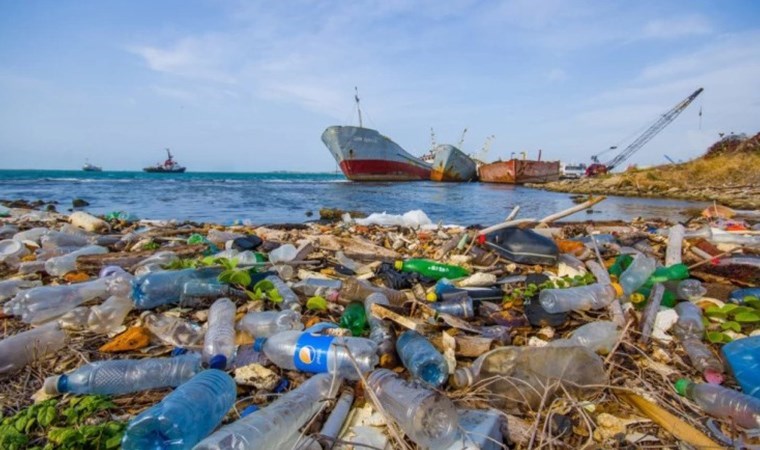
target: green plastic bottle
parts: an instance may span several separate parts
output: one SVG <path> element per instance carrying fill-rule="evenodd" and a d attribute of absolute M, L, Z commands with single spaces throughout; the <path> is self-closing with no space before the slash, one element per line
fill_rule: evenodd
<path fill-rule="evenodd" d="M 624 254 L 617 257 L 614 263 L 608 270 L 609 274 L 619 278 L 623 271 L 625 271 L 633 260 L 632 256 L 628 254 Z"/>
<path fill-rule="evenodd" d="M 418 273 L 426 277 L 437 280 L 442 278 L 455 279 L 469 276 L 469 272 L 465 269 L 459 266 L 444 264 L 433 261 L 422 259 L 410 259 L 403 261 L 398 259 L 395 263 L 395 268 L 404 272 L 413 272 Z"/>
<path fill-rule="evenodd" d="M 340 321 L 340 326 L 350 330 L 353 336 L 361 336 L 367 327 L 367 320 L 364 303 L 359 302 L 351 302 L 345 309 Z"/>
<path fill-rule="evenodd" d="M 682 280 L 689 277 L 689 273 L 688 266 L 681 264 L 676 264 L 666 267 L 661 267 L 655 270 L 654 272 L 647 281 L 644 286 L 646 288 L 651 288 L 656 283 L 664 283 L 668 281 Z"/>
<path fill-rule="evenodd" d="M 651 287 L 642 287 L 636 291 L 636 294 L 640 294 L 643 298 L 636 296 L 636 298 L 641 300 L 639 302 L 635 301 L 634 296 L 632 296 L 632 302 L 637 309 L 643 309 L 646 305 L 651 292 Z M 661 305 L 667 307 L 673 308 L 678 302 L 675 294 L 672 292 L 666 289 L 663 294 Z"/>

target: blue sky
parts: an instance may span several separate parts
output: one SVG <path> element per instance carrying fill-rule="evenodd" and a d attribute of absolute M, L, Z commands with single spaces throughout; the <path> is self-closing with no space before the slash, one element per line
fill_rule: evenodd
<path fill-rule="evenodd" d="M 648 125 L 700 86 L 706 89 L 693 105 L 629 161 L 641 164 L 665 163 L 664 155 L 683 160 L 698 156 L 723 132 L 758 133 L 760 123 L 760 1 L 586 1 L 582 0 L 450 1 L 359 0 L 339 2 L 294 0 L 281 2 L 208 0 L 120 1 L 24 1 L 0 0 L 0 168 L 78 168 L 86 159 L 113 170 L 135 170 L 161 160 L 164 147 L 171 147 L 179 161 L 194 171 L 335 170 L 335 164 L 319 137 L 329 125 L 356 123 L 353 86 L 359 86 L 366 126 L 375 128 L 412 153 L 422 155 L 430 146 L 431 126 L 439 143 L 458 143 L 464 128 L 468 129 L 462 149 L 477 154 L 490 134 L 496 136 L 486 159 L 493 160 L 526 150 L 532 157 L 540 147 L 546 159 L 582 162 L 613 145 L 624 146 Z"/>

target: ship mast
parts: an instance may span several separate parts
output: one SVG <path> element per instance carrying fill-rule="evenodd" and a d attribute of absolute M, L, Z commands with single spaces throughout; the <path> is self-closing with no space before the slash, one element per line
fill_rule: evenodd
<path fill-rule="evenodd" d="M 363 129 L 362 116 L 360 106 L 360 100 L 358 94 L 358 87 L 355 86 L 355 99 L 357 107 L 358 114 L 359 120 L 359 127 Z"/>

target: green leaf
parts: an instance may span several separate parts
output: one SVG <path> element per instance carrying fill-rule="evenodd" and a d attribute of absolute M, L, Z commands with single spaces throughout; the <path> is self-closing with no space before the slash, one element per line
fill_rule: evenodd
<path fill-rule="evenodd" d="M 109 450 L 112 449 L 116 449 L 120 447 L 121 442 L 122 438 L 122 434 L 120 433 L 113 436 L 106 440 L 105 444 L 105 448 Z"/>
<path fill-rule="evenodd" d="M 755 297 L 752 296 L 748 296 L 744 298 L 744 304 L 757 310 L 760 310 L 760 300 Z"/>
<path fill-rule="evenodd" d="M 746 311 L 740 313 L 735 316 L 735 321 L 742 323 L 751 323 L 760 322 L 760 312 L 750 311 Z"/>
<path fill-rule="evenodd" d="M 27 423 L 29 420 L 26 416 L 22 415 L 23 416 L 18 417 L 15 422 L 14 425 L 15 429 L 20 432 L 24 431 Z"/>
<path fill-rule="evenodd" d="M 234 274 L 234 270 L 225 270 L 219 274 L 217 278 L 219 282 L 226 283 L 231 283 L 231 280 Z"/>
<path fill-rule="evenodd" d="M 311 310 L 322 311 L 327 311 L 327 300 L 320 296 L 315 296 L 308 299 L 306 305 L 307 309 Z"/>
<path fill-rule="evenodd" d="M 711 331 L 707 333 L 707 339 L 712 343 L 720 343 L 725 342 L 725 339 L 728 339 L 730 342 L 730 337 L 721 332 L 715 331 Z"/>
<path fill-rule="evenodd" d="M 736 309 L 739 308 L 739 305 L 728 303 L 730 304 L 726 304 L 721 307 L 720 308 L 721 311 L 726 313 L 729 314 Z"/>
<path fill-rule="evenodd" d="M 51 425 L 56 418 L 57 412 L 55 406 L 47 406 L 40 410 L 37 415 L 37 420 L 41 427 L 45 428 Z"/>
<path fill-rule="evenodd" d="M 722 311 L 719 307 L 715 306 L 711 306 L 705 311 L 705 315 L 709 317 L 720 318 L 725 318 L 728 316 L 726 312 Z"/>
<path fill-rule="evenodd" d="M 270 289 L 272 290 L 267 291 L 267 298 L 274 303 L 280 303 L 284 300 L 283 299 L 280 293 L 275 289 Z"/>
<path fill-rule="evenodd" d="M 721 324 L 720 323 L 720 328 L 725 331 L 726 330 L 731 330 L 737 332 L 741 332 L 741 325 L 738 323 L 734 321 L 728 321 Z"/>
<path fill-rule="evenodd" d="M 249 273 L 244 270 L 235 270 L 229 279 L 232 284 L 237 284 L 243 286 L 248 286 L 251 282 L 251 277 Z"/>
<path fill-rule="evenodd" d="M 267 280 L 261 280 L 254 285 L 254 290 L 259 290 L 259 289 L 263 292 L 269 291 L 276 288 L 275 287 L 274 285 L 271 281 Z"/>
<path fill-rule="evenodd" d="M 32 429 L 37 423 L 38 420 L 34 417 L 33 417 L 28 420 L 28 421 L 25 427 L 24 432 L 25 434 L 29 434 Z"/>
<path fill-rule="evenodd" d="M 261 300 L 261 296 L 257 295 L 257 293 L 250 291 L 246 289 L 247 290 L 244 290 L 245 293 L 251 301 L 259 301 Z"/>
<path fill-rule="evenodd" d="M 207 256 L 201 259 L 201 263 L 205 266 L 212 266 L 216 264 L 216 258 L 213 256 Z"/>

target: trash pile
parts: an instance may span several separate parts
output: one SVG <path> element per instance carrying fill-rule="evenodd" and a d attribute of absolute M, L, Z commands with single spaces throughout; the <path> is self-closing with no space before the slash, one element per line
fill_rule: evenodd
<path fill-rule="evenodd" d="M 488 449 L 554 446 L 672 446 L 681 441 L 696 448 L 757 445 L 760 440 L 760 214 L 713 206 L 683 224 L 654 220 L 561 223 L 560 218 L 602 201 L 600 197 L 543 219 L 516 219 L 519 207 L 502 223 L 486 228 L 433 224 L 421 210 L 397 216 L 382 213 L 356 221 L 348 214 L 334 214 L 338 220 L 289 225 L 220 225 L 141 220 L 128 213 L 114 213 L 101 218 L 79 211 L 67 216 L 47 211 L 0 207 L 0 324 L 0 448 L 249 449 Z"/>

